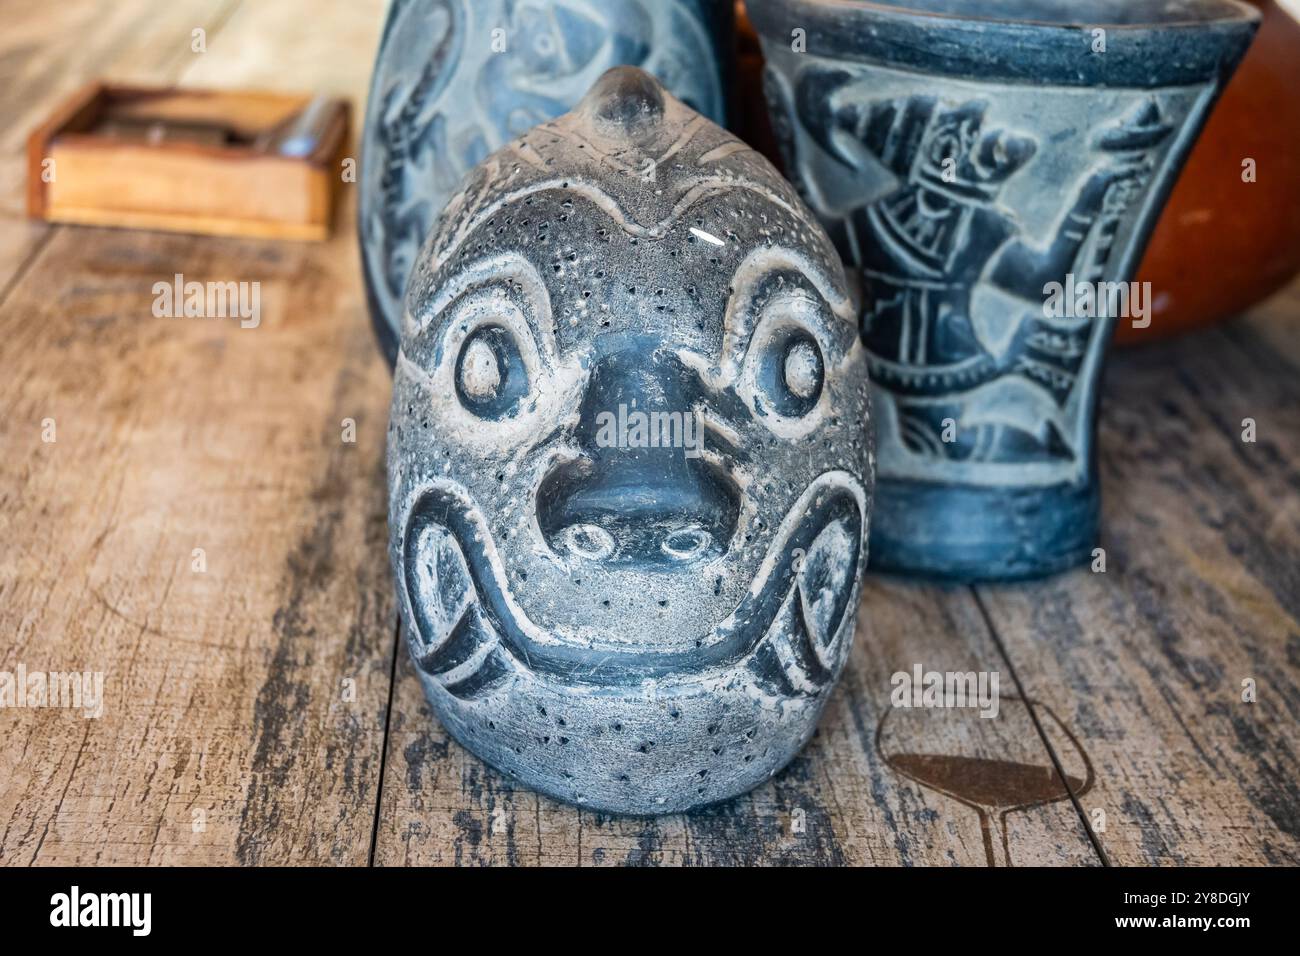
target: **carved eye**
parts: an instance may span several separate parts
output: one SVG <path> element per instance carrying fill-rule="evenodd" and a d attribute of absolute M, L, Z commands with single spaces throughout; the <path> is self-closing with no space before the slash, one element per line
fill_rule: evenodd
<path fill-rule="evenodd" d="M 483 418 L 500 419 L 513 414 L 528 388 L 527 375 L 517 344 L 510 330 L 498 325 L 486 325 L 477 329 L 464 341 L 457 361 L 456 387 L 459 398 L 466 408 Z"/>
<path fill-rule="evenodd" d="M 469 342 L 463 353 L 460 371 L 461 388 L 469 399 L 475 402 L 486 402 L 496 397 L 502 381 L 500 365 L 495 352 L 481 336 Z"/>
<path fill-rule="evenodd" d="M 822 364 L 820 355 L 814 343 L 804 340 L 798 340 L 791 343 L 786 350 L 783 366 L 783 376 L 786 387 L 797 398 L 803 400 L 814 400 L 819 395 L 822 383 Z"/>
<path fill-rule="evenodd" d="M 775 412 L 788 418 L 804 417 L 817 403 L 824 383 L 824 364 L 821 352 L 814 338 L 802 329 L 786 328 L 776 333 L 769 344 L 761 372 L 764 389 Z"/>

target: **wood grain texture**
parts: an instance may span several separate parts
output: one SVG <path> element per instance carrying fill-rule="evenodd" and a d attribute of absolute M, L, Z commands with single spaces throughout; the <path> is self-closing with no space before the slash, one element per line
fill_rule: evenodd
<path fill-rule="evenodd" d="M 1108 371 L 1100 433 L 1107 572 L 1080 571 L 1034 585 L 980 589 L 992 622 L 1025 688 L 1068 720 L 1098 767 L 1098 785 L 1081 801 L 1090 822 L 1105 822 L 1093 829 L 1108 858 L 1116 864 L 1291 864 L 1300 863 L 1300 467 L 1300 312 L 1293 289 L 1246 322 L 1116 357 Z M 1241 440 L 1245 418 L 1256 420 L 1257 441 Z M 1243 680 L 1255 681 L 1257 702 L 1243 702 Z"/>
<path fill-rule="evenodd" d="M 0 863 L 366 863 L 369 856 L 396 631 L 386 565 L 382 461 L 389 381 L 366 325 L 350 211 L 334 241 L 315 246 L 174 237 L 106 230 L 60 228 L 29 260 L 0 306 L 0 448 L 0 633 L 0 669 L 104 671 L 106 713 L 97 721 L 63 710 L 7 710 L 0 752 Z M 152 284 L 178 272 L 195 281 L 260 282 L 261 322 L 241 329 L 238 319 L 169 319 L 152 315 Z M 320 62 L 318 71 L 346 75 L 355 98 L 369 67 Z M 128 21 L 159 30 L 156 6 L 138 4 Z M 168 22 L 187 55 L 192 18 Z M 248 46 L 236 32 L 220 41 L 245 57 Z M 218 34 L 209 30 L 207 61 L 221 58 Z M 42 442 L 42 421 L 56 422 L 56 442 Z M 239 56 L 223 67 L 230 82 L 239 83 Z M 355 420 L 355 443 L 344 441 L 343 419 Z M 203 548 L 206 571 L 194 571 L 194 548 Z M 373 3 L 369 12 L 376 35 L 381 14 Z M 256 34 L 256 16 L 239 28 Z"/>
<path fill-rule="evenodd" d="M 362 115 L 386 5 L 385 0 L 276 0 L 272 3 L 243 1 L 223 21 L 216 43 L 208 43 L 208 53 L 190 57 L 183 78 L 185 85 L 219 89 L 250 88 L 335 95 L 352 100 L 358 122 Z"/>
<path fill-rule="evenodd" d="M 106 715 L 91 721 L 65 711 L 8 710 L 0 800 L 0 857 L 21 862 L 366 862 L 385 722 L 394 628 L 386 566 L 382 458 L 388 375 L 376 357 L 354 281 L 356 255 L 349 241 L 318 248 L 139 235 L 124 243 L 115 231 L 67 230 L 57 235 L 0 310 L 0 403 L 8 410 L 0 429 L 0 533 L 7 545 L 0 560 L 0 628 L 9 636 L 0 668 L 104 671 Z M 176 270 L 195 280 L 260 281 L 263 311 L 259 327 L 241 330 L 237 319 L 154 318 L 150 283 Z M 206 832 L 191 834 L 193 810 L 206 811 Z M 343 442 L 343 419 L 356 420 L 356 443 Z M 55 443 L 41 441 L 46 418 L 57 426 Z M 193 571 L 194 548 L 203 548 L 206 572 Z M 355 701 L 346 700 L 344 678 L 355 681 Z"/>

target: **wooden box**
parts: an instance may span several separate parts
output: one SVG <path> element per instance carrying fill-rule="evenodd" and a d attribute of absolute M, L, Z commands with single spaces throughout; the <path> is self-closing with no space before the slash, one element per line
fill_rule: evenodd
<path fill-rule="evenodd" d="M 262 238 L 320 240 L 329 237 L 348 139 L 350 112 L 346 101 L 260 92 L 143 88 L 92 83 L 71 97 L 28 137 L 28 216 L 57 222 Z"/>

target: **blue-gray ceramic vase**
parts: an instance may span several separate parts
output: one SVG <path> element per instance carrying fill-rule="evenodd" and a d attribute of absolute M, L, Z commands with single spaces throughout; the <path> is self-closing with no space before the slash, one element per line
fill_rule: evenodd
<path fill-rule="evenodd" d="M 514 137 L 573 108 L 604 70 L 617 65 L 635 65 L 657 76 L 672 94 L 715 122 L 723 123 L 733 22 L 731 0 L 391 0 L 373 73 L 362 139 L 358 225 L 371 319 L 380 344 L 391 365 L 396 354 L 405 284 L 418 251 L 446 203 L 471 168 Z"/>
<path fill-rule="evenodd" d="M 831 234 L 860 293 L 862 334 L 875 396 L 879 478 L 870 545 L 872 567 L 969 581 L 1042 576 L 1087 561 L 1098 543 L 1099 494 L 1094 436 L 1100 372 L 1115 321 L 1142 323 L 1143 304 L 1160 291 L 1128 286 L 1152 228 L 1192 143 L 1256 30 L 1257 12 L 1233 0 L 969 0 L 912 0 L 907 4 L 850 0 L 750 0 L 748 7 L 767 56 L 765 87 L 788 174 Z"/>

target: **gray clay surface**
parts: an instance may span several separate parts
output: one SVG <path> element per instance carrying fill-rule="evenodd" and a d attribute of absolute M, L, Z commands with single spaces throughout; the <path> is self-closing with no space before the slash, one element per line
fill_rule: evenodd
<path fill-rule="evenodd" d="M 546 793 L 579 805 L 631 813 L 669 813 L 739 794 L 780 769 L 810 737 L 851 645 L 874 480 L 866 360 L 838 256 L 819 224 L 767 161 L 632 67 L 607 72 L 573 112 L 524 134 L 477 166 L 421 251 L 408 290 L 389 432 L 391 553 L 410 650 L 434 711 L 460 742 L 493 765 Z"/>

